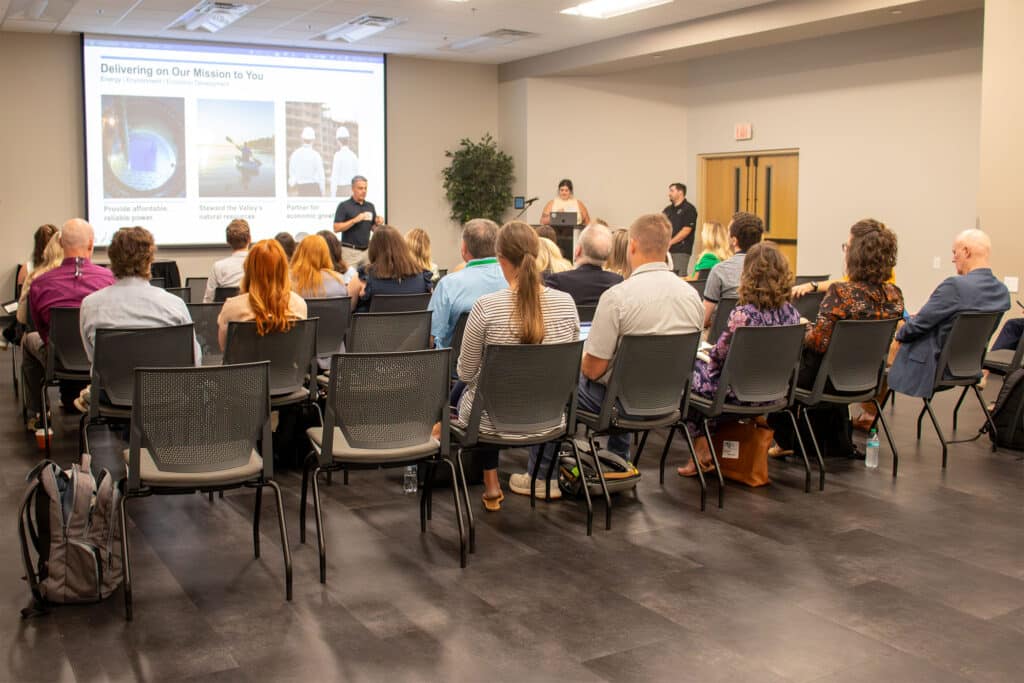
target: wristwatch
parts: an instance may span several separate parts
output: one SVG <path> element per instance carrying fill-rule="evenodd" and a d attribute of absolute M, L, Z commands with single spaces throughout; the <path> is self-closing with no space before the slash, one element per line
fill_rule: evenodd
<path fill-rule="evenodd" d="M 813 292 L 818 292 L 819 288 L 819 283 L 815 281 L 812 281 L 808 284 L 810 284 Z"/>

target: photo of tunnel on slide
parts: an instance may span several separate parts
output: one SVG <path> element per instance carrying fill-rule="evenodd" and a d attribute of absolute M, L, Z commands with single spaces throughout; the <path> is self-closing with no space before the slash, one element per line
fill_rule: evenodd
<path fill-rule="evenodd" d="M 271 197 L 275 195 L 274 102 L 200 99 L 197 103 L 198 115 L 198 192 L 200 197 Z"/>
<path fill-rule="evenodd" d="M 102 95 L 104 198 L 165 198 L 184 197 L 186 164 L 184 126 L 184 98 L 176 98 L 111 95 Z"/>

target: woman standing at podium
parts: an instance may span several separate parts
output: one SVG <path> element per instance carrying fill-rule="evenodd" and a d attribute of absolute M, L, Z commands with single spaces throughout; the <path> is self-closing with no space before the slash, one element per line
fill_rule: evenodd
<path fill-rule="evenodd" d="M 564 179 L 559 182 L 558 189 L 558 197 L 550 201 L 545 205 L 540 222 L 543 225 L 550 225 L 552 212 L 574 212 L 577 216 L 577 224 L 585 226 L 590 224 L 590 215 L 584 204 L 573 197 L 573 182 L 569 179 Z"/>

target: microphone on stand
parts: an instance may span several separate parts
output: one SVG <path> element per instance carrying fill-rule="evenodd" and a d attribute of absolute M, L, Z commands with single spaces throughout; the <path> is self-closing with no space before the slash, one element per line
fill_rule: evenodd
<path fill-rule="evenodd" d="M 515 219 L 519 219 L 526 211 L 532 204 L 538 201 L 539 197 L 533 197 L 523 202 L 523 206 L 521 210 L 515 217 Z"/>

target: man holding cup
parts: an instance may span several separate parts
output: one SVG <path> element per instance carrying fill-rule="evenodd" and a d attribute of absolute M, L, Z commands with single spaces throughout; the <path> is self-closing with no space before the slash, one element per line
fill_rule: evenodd
<path fill-rule="evenodd" d="M 373 225 L 383 224 L 383 218 L 377 214 L 374 205 L 366 200 L 368 183 L 365 177 L 357 175 L 351 179 L 352 194 L 350 198 L 340 203 L 337 208 L 333 226 L 335 232 L 339 233 L 342 245 L 343 257 L 347 265 L 357 268 L 367 262 L 367 249 Z"/>

